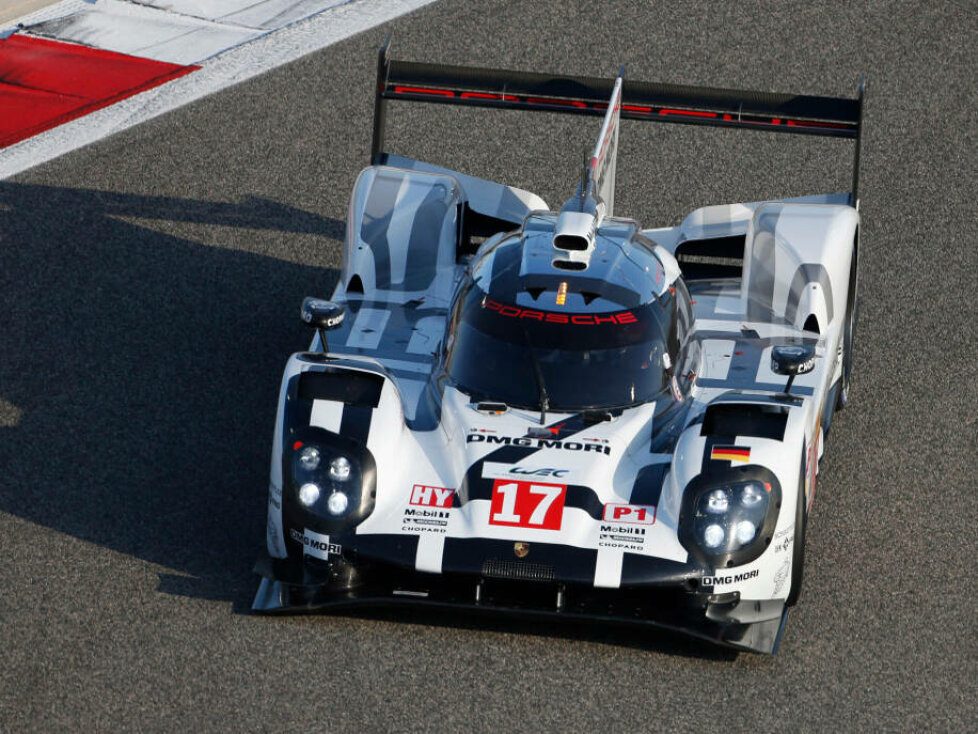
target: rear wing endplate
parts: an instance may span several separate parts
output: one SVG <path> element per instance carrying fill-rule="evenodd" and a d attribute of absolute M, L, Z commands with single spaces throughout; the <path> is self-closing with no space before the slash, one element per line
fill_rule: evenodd
<path fill-rule="evenodd" d="M 387 100 L 417 101 L 468 106 L 543 111 L 596 116 L 605 116 L 616 78 L 577 77 L 402 61 L 389 58 L 390 41 L 389 37 L 379 51 L 371 159 L 375 164 L 383 153 Z M 664 84 L 623 80 L 620 117 L 626 119 L 748 129 L 818 136 L 855 139 L 855 149 L 851 200 L 854 206 L 858 199 L 859 151 L 862 126 L 865 79 L 860 80 L 857 98 L 849 98 L 761 92 Z"/>

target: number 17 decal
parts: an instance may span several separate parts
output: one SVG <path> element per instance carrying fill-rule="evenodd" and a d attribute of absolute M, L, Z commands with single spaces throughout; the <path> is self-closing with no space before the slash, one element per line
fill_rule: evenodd
<path fill-rule="evenodd" d="M 560 530 L 566 493 L 566 485 L 559 485 L 497 479 L 494 483 L 491 502 L 489 524 L 494 525 L 555 530 Z"/>

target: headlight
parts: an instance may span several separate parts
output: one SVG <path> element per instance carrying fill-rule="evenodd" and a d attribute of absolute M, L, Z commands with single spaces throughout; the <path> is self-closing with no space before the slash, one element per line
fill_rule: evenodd
<path fill-rule="evenodd" d="M 283 510 L 286 524 L 296 528 L 308 528 L 317 533 L 332 535 L 347 531 L 361 522 L 373 511 L 376 491 L 376 466 L 372 454 L 361 443 L 310 425 L 290 432 L 283 455 L 283 474 L 289 489 Z"/>
<path fill-rule="evenodd" d="M 772 472 L 760 466 L 737 467 L 701 475 L 689 483 L 684 494 L 680 519 L 680 539 L 689 552 L 705 564 L 715 568 L 747 563 L 760 556 L 769 544 L 776 523 L 781 501 L 780 486 Z"/>
<path fill-rule="evenodd" d="M 313 471 L 318 468 L 321 460 L 321 455 L 319 449 L 314 446 L 301 446 L 298 455 L 298 461 L 300 468 L 306 471 Z"/>
<path fill-rule="evenodd" d="M 336 491 L 330 495 L 327 501 L 327 510 L 333 515 L 338 516 L 343 514 L 346 510 L 349 504 L 349 498 L 344 492 Z"/>
<path fill-rule="evenodd" d="M 339 456 L 330 461 L 329 474 L 332 479 L 341 482 L 345 482 L 350 478 L 351 468 L 351 463 L 345 456 Z"/>
<path fill-rule="evenodd" d="M 702 544 L 714 554 L 733 553 L 743 549 L 756 537 L 758 528 L 763 524 L 767 513 L 769 492 L 761 482 L 751 481 L 728 484 L 703 492 L 696 506 L 693 522 L 696 536 L 702 537 Z"/>
<path fill-rule="evenodd" d="M 723 514 L 727 512 L 729 507 L 729 498 L 728 491 L 724 489 L 717 489 L 710 492 L 706 498 L 705 512 L 712 514 Z"/>
<path fill-rule="evenodd" d="M 716 549 L 724 542 L 726 535 L 722 526 L 715 524 L 710 524 L 704 529 L 703 536 L 704 545 L 711 549 Z"/>
<path fill-rule="evenodd" d="M 301 503 L 308 508 L 314 505 L 319 498 L 321 492 L 319 487 L 313 483 L 304 483 L 299 489 L 298 495 Z"/>

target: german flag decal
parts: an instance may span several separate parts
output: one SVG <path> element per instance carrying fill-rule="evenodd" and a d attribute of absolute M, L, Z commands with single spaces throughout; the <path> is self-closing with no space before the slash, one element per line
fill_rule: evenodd
<path fill-rule="evenodd" d="M 713 446 L 711 453 L 711 460 L 719 460 L 737 462 L 749 462 L 750 458 L 750 447 L 724 446 Z"/>

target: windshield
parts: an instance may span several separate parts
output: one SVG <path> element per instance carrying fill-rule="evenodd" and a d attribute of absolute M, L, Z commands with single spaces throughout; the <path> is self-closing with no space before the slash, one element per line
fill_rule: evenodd
<path fill-rule="evenodd" d="M 622 407 L 652 400 L 667 387 L 670 362 L 663 334 L 663 322 L 669 323 L 668 309 L 655 302 L 634 309 L 603 313 L 576 313 L 550 312 L 501 303 L 473 287 L 458 301 L 452 320 L 453 334 L 449 341 L 447 369 L 456 386 L 476 400 L 492 400 L 523 408 L 540 408 L 540 380 L 534 370 L 535 355 L 552 410 L 564 412 Z"/>

